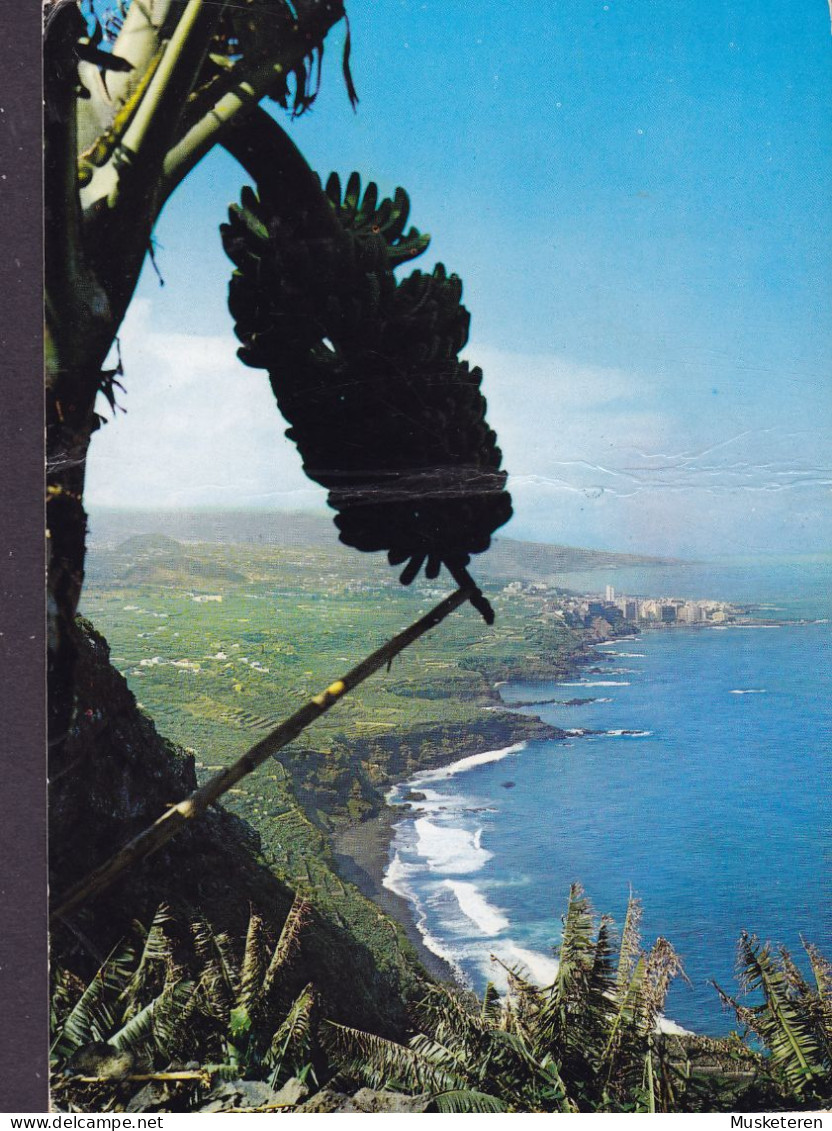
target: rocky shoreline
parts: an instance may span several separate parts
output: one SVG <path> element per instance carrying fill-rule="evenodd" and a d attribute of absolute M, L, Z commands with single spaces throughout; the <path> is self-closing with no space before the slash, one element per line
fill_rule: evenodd
<path fill-rule="evenodd" d="M 427 948 L 416 923 L 411 903 L 384 886 L 383 882 L 389 862 L 394 829 L 407 816 L 409 805 L 388 806 L 362 820 L 351 823 L 332 832 L 330 837 L 337 870 L 343 879 L 352 883 L 384 912 L 402 926 L 415 949 L 423 966 L 435 977 L 444 981 L 456 981 L 456 973 L 452 966 Z M 469 755 L 481 754 L 539 738 L 562 740 L 575 737 L 575 733 L 547 724 L 536 716 L 519 714 L 519 708 L 560 701 L 551 699 L 507 705 L 500 700 L 498 689 L 505 680 L 494 683 L 495 703 L 483 705 L 484 725 L 478 741 L 472 742 L 470 733 L 458 733 L 454 753 L 440 755 L 430 763 L 412 772 L 441 768 Z M 583 672 L 600 658 L 591 646 L 610 638 L 597 635 L 590 630 L 573 650 L 553 663 L 549 674 L 536 671 L 533 679 L 565 681 Z M 409 775 L 390 777 L 386 785 L 389 789 Z M 565 703 L 579 704 L 587 700 L 575 699 Z"/>

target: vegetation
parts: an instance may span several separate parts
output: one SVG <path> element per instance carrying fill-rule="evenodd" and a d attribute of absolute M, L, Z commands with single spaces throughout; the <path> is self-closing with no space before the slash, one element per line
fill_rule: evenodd
<path fill-rule="evenodd" d="M 114 659 L 141 702 L 169 737 L 195 750 L 200 778 L 229 763 L 309 697 L 341 675 L 357 657 L 424 613 L 444 591 L 424 582 L 403 591 L 373 562 L 307 545 L 285 548 L 247 544 L 184 544 L 142 536 L 111 551 L 93 551 L 83 609 L 111 641 Z M 282 863 L 294 839 L 282 834 L 283 817 L 301 802 L 305 815 L 322 828 L 380 811 L 385 787 L 417 767 L 436 765 L 442 758 L 494 748 L 520 738 L 554 733 L 532 719 L 503 711 L 493 683 L 516 674 L 556 677 L 564 672 L 568 653 L 580 647 L 580 638 L 547 612 L 544 596 L 492 594 L 499 616 L 491 630 L 464 610 L 395 661 L 390 671 L 375 677 L 320 720 L 268 767 L 234 792 L 228 804 L 252 822 Z"/>
<path fill-rule="evenodd" d="M 290 1078 L 313 1078 L 311 1024 L 316 1002 L 311 984 L 292 990 L 292 969 L 309 915 L 309 904 L 296 898 L 276 943 L 270 940 L 263 920 L 252 911 L 241 958 L 227 934 L 214 931 L 207 921 L 195 914 L 184 924 L 175 921 L 168 908 L 161 906 L 147 931 L 136 925 L 137 943 L 124 945 L 110 955 L 86 987 L 62 967 L 53 972 L 52 1062 L 60 1101 L 74 1104 L 104 1101 L 105 1107 L 126 1103 L 130 1085 L 152 1081 L 164 1085 L 166 1098 L 179 1111 L 205 1101 L 206 1093 L 218 1079 L 263 1079 L 273 1089 Z"/>
<path fill-rule="evenodd" d="M 615 947 L 611 921 L 603 915 L 597 923 L 582 889 L 573 885 L 565 917 L 556 978 L 548 988 L 535 985 L 518 969 L 509 970 L 509 995 L 501 1000 L 491 985 L 475 1008 L 464 996 L 445 987 L 432 988 L 417 1010 L 420 1031 L 406 1047 L 340 1026 L 329 1026 L 327 1040 L 345 1075 L 372 1085 L 430 1093 L 438 1110 L 481 1112 L 669 1112 L 820 1107 L 830 1101 L 829 1049 L 832 996 L 828 964 L 814 948 L 808 947 L 816 986 L 806 984 L 786 953 L 781 954 L 780 977 L 773 976 L 766 950 L 743 936 L 739 952 L 746 965 L 742 984 L 762 992 L 763 1001 L 752 1009 L 734 1003 L 739 1020 L 764 1041 L 767 1053 L 763 1056 L 738 1036 L 716 1040 L 663 1031 L 662 1011 L 671 979 L 683 972 L 677 955 L 668 941 L 660 937 L 647 953 L 639 945 L 640 904 L 631 897 L 620 939 Z"/>
<path fill-rule="evenodd" d="M 811 974 L 811 981 L 804 977 L 789 952 L 783 947 L 774 955 L 770 946 L 747 934 L 743 934 L 738 945 L 738 967 L 740 984 L 745 994 L 757 994 L 758 1004 L 740 1003 L 717 987 L 724 1002 L 735 1009 L 738 1019 L 767 1051 L 766 1072 L 783 1101 L 811 1107 L 825 1108 L 832 1104 L 832 964 L 810 943 L 803 943 Z"/>
<path fill-rule="evenodd" d="M 115 410 L 122 361 L 105 368 L 150 247 L 153 227 L 172 192 L 215 144 L 225 145 L 259 185 L 235 212 L 225 240 L 239 270 L 232 294 L 239 331 L 251 359 L 267 368 L 312 472 L 338 495 L 319 453 L 340 430 L 338 407 L 316 434 L 317 406 L 296 402 L 381 357 L 423 394 L 431 386 L 428 463 L 459 461 L 438 492 L 442 538 L 422 518 L 418 484 L 406 484 L 407 505 L 366 526 L 364 479 L 346 485 L 363 497 L 335 496 L 347 540 L 363 549 L 386 549 L 407 584 L 425 565 L 426 581 L 405 597 L 380 582 L 342 582 L 323 554 L 283 556 L 304 580 L 292 586 L 257 550 L 187 551 L 169 543 L 133 547 L 128 567 L 87 596 L 87 606 L 112 637 L 119 665 L 171 735 L 197 749 L 200 772 L 210 774 L 366 651 L 367 636 L 389 636 L 417 614 L 442 563 L 466 586 L 468 553 L 481 550 L 510 511 L 495 437 L 484 423 L 478 373 L 455 359 L 468 330 L 459 281 L 441 269 L 397 283 L 392 267 L 425 247 L 418 233 L 403 237 L 407 197 L 381 203 L 352 176 L 343 195 L 335 180 L 324 191 L 285 133 L 258 104 L 267 97 L 298 115 L 315 101 L 315 75 L 330 28 L 345 16 L 342 0 L 162 0 L 114 5 L 48 2 L 45 56 L 47 441 L 48 447 L 50 767 L 57 849 L 80 837 L 89 794 L 108 819 L 93 849 L 108 856 L 125 830 L 146 817 L 142 786 L 152 780 L 152 800 L 185 783 L 192 768 L 147 728 L 127 726 L 133 744 L 113 741 L 113 704 L 78 682 L 82 650 L 93 637 L 76 618 L 86 567 L 85 463 L 91 436 L 104 422 L 94 409 L 99 392 Z M 268 865 L 300 891 L 276 941 L 254 911 L 243 944 L 196 912 L 175 920 L 166 908 L 84 980 L 71 959 L 96 952 L 102 908 L 59 928 L 53 968 L 54 1067 L 58 1100 L 70 1107 L 194 1108 L 226 1078 L 263 1083 L 276 1108 L 296 1102 L 273 1090 L 285 1084 L 372 1082 L 387 1089 L 427 1091 L 436 1110 L 663 1110 L 704 1103 L 693 1047 L 655 1029 L 678 958 L 664 939 L 642 953 L 632 904 L 614 962 L 607 919 L 597 925 L 580 890 L 570 896 L 556 982 L 542 990 L 511 969 L 509 998 L 473 1003 L 448 988 L 427 989 L 408 1045 L 340 1024 L 318 1026 L 316 993 L 297 956 L 304 925 L 321 913 L 317 954 L 336 937 L 346 944 L 321 973 L 370 967 L 378 996 L 394 983 L 404 999 L 420 978 L 397 928 L 334 875 L 323 828 L 379 809 L 386 781 L 459 749 L 461 733 L 482 749 L 499 732 L 542 733 L 534 722 L 499 716 L 492 683 L 513 674 L 557 674 L 572 635 L 539 604 L 498 599 L 499 633 L 462 623 L 451 646 L 421 651 L 419 679 L 406 661 L 357 704 L 348 704 L 261 785 L 239 789 L 234 805 L 259 827 Z M 763 1004 L 736 1008 L 769 1051 L 765 1058 L 737 1044 L 711 1043 L 715 1073 L 723 1080 L 730 1058 L 753 1067 L 765 1101 L 806 1105 L 826 1096 L 829 1062 L 829 967 L 813 950 L 814 988 L 790 962 L 746 939 L 746 985 L 763 993 Z M 397 436 L 374 456 L 400 493 L 414 459 L 413 435 Z M 273 307 L 246 288 L 264 263 L 287 292 Z M 488 490 L 460 517 L 448 500 L 485 480 Z M 189 861 L 195 891 L 234 883 Z M 413 389 L 390 393 L 402 420 L 412 417 Z M 305 267 L 281 245 L 280 230 L 310 253 Z M 110 740 L 111 776 L 93 757 Z M 348 95 L 354 101 L 347 37 L 343 61 Z M 360 296 L 344 265 L 359 258 Z M 458 451 L 453 436 L 460 419 L 471 431 Z M 475 590 L 471 600 L 490 622 L 491 605 Z M 141 760 L 154 743 L 161 757 L 151 771 Z M 77 860 L 53 863 L 66 877 Z M 413 340 L 402 341 L 402 323 L 413 324 Z M 351 407 L 356 428 L 368 405 Z"/>
<path fill-rule="evenodd" d="M 147 932 L 136 927 L 138 943 L 117 948 L 86 986 L 59 966 L 53 973 L 53 1057 L 59 1101 L 73 1109 L 120 1110 L 132 1103 L 130 1110 L 198 1110 L 213 1101 L 215 1111 L 239 1107 L 239 1090 L 226 1108 L 221 1081 L 261 1080 L 272 1090 L 292 1080 L 291 1091 L 253 1093 L 267 1107 L 296 1105 L 313 1087 L 350 1091 L 357 1085 L 427 1097 L 430 1110 L 445 1112 L 634 1112 L 801 1108 L 828 1105 L 832 1000 L 830 966 L 814 947 L 807 946 L 815 984 L 807 983 L 784 951 L 774 963 L 767 948 L 744 936 L 740 943 L 744 986 L 763 995 L 757 1006 L 733 1004 L 740 1021 L 765 1043 L 765 1055 L 738 1038 L 710 1040 L 662 1031 L 662 1011 L 670 981 L 682 971 L 673 947 L 661 937 L 645 952 L 639 938 L 640 906 L 631 898 L 618 942 L 608 917 L 597 920 L 581 888 L 572 886 L 564 920 L 557 975 L 551 986 L 537 987 L 518 969 L 509 969 L 509 994 L 502 999 L 490 985 L 481 1001 L 447 986 L 433 985 L 415 1008 L 415 1032 L 407 1045 L 320 1019 L 313 986 L 292 980 L 309 906 L 297 898 L 276 943 L 270 941 L 262 919 L 252 911 L 242 950 L 198 915 L 178 924 L 166 907 L 160 908 Z"/>
<path fill-rule="evenodd" d="M 45 250 L 47 450 L 48 454 L 50 739 L 53 758 L 60 768 L 60 745 L 71 722 L 76 645 L 74 619 L 84 578 L 86 517 L 83 505 L 86 457 L 91 437 L 103 421 L 94 408 L 100 391 L 114 408 L 122 366 L 104 368 L 151 245 L 151 232 L 170 195 L 206 154 L 254 114 L 261 114 L 260 129 L 284 137 L 282 129 L 257 106 L 266 97 L 299 115 L 315 101 L 314 75 L 330 28 L 346 16 L 341 0 L 209 2 L 205 0 L 164 0 L 151 4 L 82 5 L 71 0 L 53 0 L 46 5 L 45 81 L 46 246 Z M 349 96 L 355 101 L 346 48 L 344 66 Z"/>

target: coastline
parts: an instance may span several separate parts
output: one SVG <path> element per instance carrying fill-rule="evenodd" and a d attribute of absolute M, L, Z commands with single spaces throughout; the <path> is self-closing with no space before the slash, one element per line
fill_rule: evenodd
<path fill-rule="evenodd" d="M 415 949 L 421 963 L 430 974 L 442 981 L 462 984 L 453 966 L 428 948 L 418 928 L 413 906 L 410 901 L 384 886 L 383 882 L 390 860 L 390 852 L 395 825 L 406 818 L 410 805 L 386 806 L 382 811 L 332 831 L 330 837 L 337 870 L 343 879 L 354 884 L 361 892 L 401 926 Z M 386 782 L 388 789 L 404 781 L 413 774 L 441 770 L 470 757 L 478 759 L 538 737 L 564 740 L 575 736 L 541 721 L 537 716 L 522 713 L 499 699 L 498 689 L 506 680 L 493 683 L 496 703 L 484 705 L 483 714 L 489 721 L 488 736 L 482 735 L 472 750 L 469 734 L 460 733 L 458 748 L 453 754 L 445 754 Z M 619 637 L 601 635 L 590 630 L 573 650 L 557 659 L 549 675 L 536 674 L 532 677 L 560 683 L 580 674 L 587 665 L 599 659 L 593 647 Z M 520 672 L 511 678 L 524 678 Z"/>
<path fill-rule="evenodd" d="M 402 927 L 415 950 L 422 966 L 434 977 L 443 982 L 457 982 L 456 973 L 451 965 L 428 949 L 417 927 L 412 905 L 408 900 L 383 886 L 383 881 L 389 862 L 389 852 L 395 825 L 403 819 L 403 811 L 389 806 L 385 811 L 357 824 L 350 825 L 332 834 L 332 847 L 338 872 L 345 881 L 352 883 L 387 915 Z"/>

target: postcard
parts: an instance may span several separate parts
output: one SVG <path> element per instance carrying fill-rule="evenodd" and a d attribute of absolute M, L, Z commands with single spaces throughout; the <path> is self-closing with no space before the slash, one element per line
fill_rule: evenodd
<path fill-rule="evenodd" d="M 814 1112 L 832 1104 L 828 850 L 830 574 L 830 345 L 829 17 L 823 5 L 582 3 L 294 0 L 56 0 L 45 14 L 46 297 L 51 1057 L 51 1109 L 66 1113 L 627 1113 Z"/>

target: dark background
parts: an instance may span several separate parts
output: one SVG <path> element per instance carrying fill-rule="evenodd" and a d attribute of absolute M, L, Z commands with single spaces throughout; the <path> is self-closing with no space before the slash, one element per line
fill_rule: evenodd
<path fill-rule="evenodd" d="M 46 744 L 45 733 L 42 307 L 41 98 L 41 12 L 38 0 L 0 4 L 0 41 L 5 45 L 0 95 L 0 476 L 0 839 L 0 1112 L 47 1112 L 48 1108 L 48 1003 L 46 897 Z"/>

